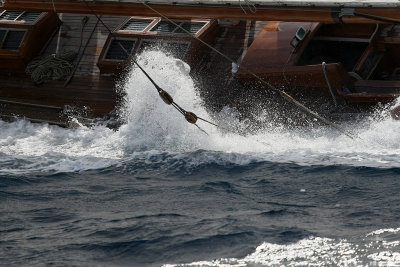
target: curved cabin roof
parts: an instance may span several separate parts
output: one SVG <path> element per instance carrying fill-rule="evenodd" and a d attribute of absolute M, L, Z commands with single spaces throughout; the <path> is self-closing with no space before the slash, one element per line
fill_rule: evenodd
<path fill-rule="evenodd" d="M 267 72 L 274 71 L 282 73 L 284 66 L 288 67 L 293 66 L 298 59 L 298 57 L 301 53 L 302 44 L 295 52 L 291 45 L 291 41 L 299 27 L 302 27 L 307 30 L 313 30 L 318 24 L 305 22 L 301 23 L 281 22 L 271 22 L 264 27 L 264 28 L 250 46 L 240 65 L 237 75 L 238 78 L 243 78 L 249 76 L 246 71 L 246 69 L 257 74 L 263 74 Z M 307 35 L 303 42 L 306 42 L 309 37 Z"/>

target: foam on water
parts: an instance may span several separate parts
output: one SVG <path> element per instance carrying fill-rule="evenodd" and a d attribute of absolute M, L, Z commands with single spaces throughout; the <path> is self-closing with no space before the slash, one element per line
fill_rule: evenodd
<path fill-rule="evenodd" d="M 382 229 L 368 234 L 363 238 L 363 242 L 355 244 L 350 241 L 343 239 L 335 240 L 335 239 L 316 237 L 310 237 L 291 244 L 279 245 L 281 244 L 263 243 L 256 248 L 255 252 L 241 259 L 229 258 L 219 259 L 211 261 L 201 261 L 184 264 L 166 264 L 162 267 L 187 267 L 191 266 L 206 267 L 234 267 L 257 266 L 359 266 L 398 266 L 400 263 L 400 241 L 389 241 L 394 239 L 398 240 L 400 235 L 400 228 L 394 229 Z"/>
<path fill-rule="evenodd" d="M 121 85 L 122 90 L 126 92 L 125 105 L 120 112 L 126 123 L 115 132 L 103 126 L 96 126 L 91 128 L 67 129 L 41 124 L 33 124 L 22 120 L 12 123 L 0 122 L 0 154 L 4 163 L 18 158 L 22 162 L 16 166 L 6 165 L 2 173 L 22 172 L 50 170 L 55 171 L 74 171 L 95 168 L 103 168 L 121 161 L 133 159 L 139 155 L 145 156 L 156 153 L 169 153 L 180 159 L 187 157 L 188 162 L 192 161 L 190 153 L 202 150 L 202 154 L 196 156 L 196 163 L 221 162 L 231 162 L 235 164 L 245 164 L 256 161 L 293 162 L 302 165 L 325 165 L 342 164 L 356 166 L 387 167 L 400 167 L 400 141 L 400 122 L 392 120 L 389 116 L 378 113 L 380 119 L 371 119 L 362 123 L 347 123 L 342 126 L 358 135 L 359 139 L 353 140 L 331 128 L 323 127 L 296 129 L 288 129 L 284 127 L 267 128 L 246 136 L 219 130 L 200 121 L 199 125 L 211 135 L 207 136 L 193 125 L 188 124 L 176 110 L 162 102 L 153 86 L 138 68 L 133 68 L 127 78 Z M 245 127 L 238 119 L 234 110 L 225 107 L 219 114 L 210 114 L 204 109 L 202 101 L 198 94 L 198 89 L 189 75 L 189 68 L 185 63 L 157 51 L 150 51 L 142 55 L 138 60 L 154 80 L 174 97 L 174 100 L 186 110 L 195 112 L 198 116 L 221 123 L 228 121 L 230 125 L 223 125 L 232 129 L 239 129 Z"/>

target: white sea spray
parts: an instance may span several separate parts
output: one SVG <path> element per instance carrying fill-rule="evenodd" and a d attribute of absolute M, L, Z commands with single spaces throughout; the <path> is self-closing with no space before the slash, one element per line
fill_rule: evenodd
<path fill-rule="evenodd" d="M 257 161 L 290 162 L 302 165 L 336 165 L 363 166 L 383 168 L 400 167 L 400 122 L 392 120 L 387 114 L 387 109 L 379 110 L 369 121 L 346 123 L 341 125 L 359 137 L 353 140 L 331 128 L 325 126 L 310 128 L 267 127 L 259 131 L 244 135 L 228 132 L 199 121 L 198 125 L 210 134 L 208 136 L 192 125 L 187 123 L 181 114 L 171 106 L 165 105 L 152 85 L 139 69 L 134 66 L 122 85 L 125 95 L 125 105 L 120 114 L 126 121 L 116 132 L 104 126 L 82 127 L 75 129 L 65 129 L 44 124 L 35 124 L 22 120 L 11 123 L 0 122 L 0 154 L 3 161 L 15 159 L 28 161 L 20 165 L 3 168 L 2 173 L 49 170 L 66 172 L 102 168 L 128 160 L 132 160 L 139 155 L 143 157 L 159 153 L 167 153 L 178 159 L 182 159 L 192 166 L 210 163 L 230 163 L 244 165 Z M 173 96 L 175 101 L 185 109 L 194 112 L 199 116 L 217 123 L 230 122 L 228 126 L 232 128 L 243 129 L 243 123 L 239 121 L 236 110 L 226 107 L 218 114 L 211 114 L 203 107 L 203 102 L 198 93 L 201 88 L 197 88 L 189 74 L 189 67 L 181 61 L 166 55 L 159 51 L 150 51 L 141 55 L 138 59 L 140 63 L 159 85 Z M 193 157 L 191 153 L 202 151 Z"/>
<path fill-rule="evenodd" d="M 354 243 L 345 239 L 337 239 L 317 237 L 312 236 L 289 244 L 277 244 L 265 242 L 259 245 L 254 252 L 242 258 L 224 258 L 207 261 L 206 260 L 183 264 L 164 264 L 163 267 L 236 267 L 263 266 L 398 266 L 400 263 L 400 244 L 398 241 L 388 242 L 385 233 L 389 233 L 394 234 L 397 240 L 399 237 L 400 228 L 390 228 L 377 230 L 366 235 L 362 242 Z"/>

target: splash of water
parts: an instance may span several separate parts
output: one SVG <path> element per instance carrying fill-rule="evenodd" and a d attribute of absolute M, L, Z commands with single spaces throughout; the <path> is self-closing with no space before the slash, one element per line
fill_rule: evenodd
<path fill-rule="evenodd" d="M 391 119 L 381 111 L 368 121 L 343 124 L 342 126 L 355 132 L 360 138 L 352 140 L 332 129 L 324 127 L 288 129 L 284 127 L 267 127 L 255 133 L 244 135 L 219 130 L 213 126 L 199 122 L 200 126 L 208 132 L 209 136 L 200 131 L 193 125 L 188 124 L 181 115 L 172 107 L 164 104 L 158 95 L 156 90 L 139 69 L 133 67 L 126 79 L 120 84 L 126 94 L 124 107 L 120 112 L 126 123 L 115 132 L 103 126 L 96 126 L 91 128 L 83 127 L 76 129 L 62 129 L 55 126 L 33 124 L 22 120 L 12 123 L 0 122 L 0 153 L 3 162 L 10 162 L 16 159 L 27 163 L 15 166 L 6 163 L 6 173 L 16 171 L 52 170 L 57 171 L 72 171 L 104 167 L 142 155 L 166 152 L 181 157 L 188 153 L 200 150 L 205 151 L 195 159 L 199 162 L 228 161 L 237 164 L 247 164 L 253 161 L 292 162 L 303 165 L 322 165 L 341 164 L 357 166 L 388 167 L 400 167 L 400 141 L 400 123 Z M 138 60 L 154 80 L 174 97 L 175 101 L 188 111 L 192 111 L 201 117 L 220 123 L 227 120 L 229 124 L 224 126 L 233 129 L 242 129 L 245 125 L 238 120 L 235 110 L 226 107 L 218 114 L 208 114 L 198 94 L 198 89 L 189 75 L 189 68 L 186 64 L 159 51 L 147 51 Z M 187 162 L 194 160 L 188 155 Z"/>
<path fill-rule="evenodd" d="M 370 233 L 365 236 L 363 242 L 355 244 L 347 240 L 343 239 L 336 240 L 331 238 L 311 237 L 304 239 L 294 243 L 283 245 L 264 242 L 256 248 L 255 252 L 241 259 L 231 258 L 226 258 L 209 261 L 202 261 L 185 264 L 166 264 L 162 267 L 192 267 L 196 266 L 207 267 L 234 267 L 257 266 L 356 266 L 398 266 L 400 262 L 400 241 L 389 241 L 398 238 L 400 234 L 400 228 L 391 228 L 378 230 Z"/>

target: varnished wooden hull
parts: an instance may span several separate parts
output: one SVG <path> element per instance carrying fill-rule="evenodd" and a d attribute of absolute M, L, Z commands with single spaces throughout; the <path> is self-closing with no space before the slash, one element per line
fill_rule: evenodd
<path fill-rule="evenodd" d="M 254 84 L 254 80 L 247 70 L 259 76 L 269 83 L 284 89 L 306 104 L 331 102 L 332 100 L 321 64 L 300 63 L 302 54 L 312 42 L 313 32 L 317 32 L 324 24 L 307 22 L 301 23 L 228 20 L 219 20 L 219 27 L 213 27 L 210 36 L 204 39 L 222 52 L 240 63 L 239 71 L 233 76 L 231 72 L 231 62 L 223 60 L 217 54 L 210 51 L 200 58 L 192 61 L 192 74 L 199 83 L 200 93 L 205 100 L 207 107 L 217 110 L 227 105 L 245 110 L 244 105 L 252 106 L 251 91 L 268 91 L 267 87 Z M 70 107 L 76 110 L 75 115 L 91 119 L 105 117 L 117 107 L 123 96 L 116 88 L 116 84 L 122 76 L 121 71 L 111 73 L 112 66 L 106 69 L 107 73 L 102 73 L 98 66 L 105 56 L 103 46 L 110 42 L 110 38 L 123 35 L 109 35 L 104 25 L 97 25 L 95 16 L 89 14 L 89 23 L 82 32 L 84 40 L 89 39 L 84 55 L 70 84 L 64 86 L 64 81 L 48 81 L 40 85 L 35 85 L 23 71 L 12 71 L 8 67 L 14 61 L 2 62 L 3 70 L 0 76 L 0 112 L 4 117 L 21 116 L 40 122 L 45 121 L 61 125 L 68 125 Z M 381 102 L 391 101 L 400 95 L 399 81 L 385 81 L 381 83 L 373 80 L 355 81 L 348 74 L 347 66 L 339 62 L 327 62 L 325 69 L 336 98 L 343 105 L 354 106 L 356 112 L 360 103 L 367 108 Z M 51 37 L 44 50 L 44 54 L 51 54 L 77 48 L 81 42 L 80 32 L 82 15 L 72 14 L 61 14 L 62 25 L 61 30 Z M 374 47 L 390 46 L 394 47 L 388 59 L 400 57 L 400 37 L 385 35 L 374 41 Z M 359 24 L 346 29 L 344 38 L 363 38 L 375 31 L 375 25 L 367 24 Z M 290 42 L 299 26 L 310 30 L 309 38 L 304 40 L 302 45 L 293 52 Z M 103 19 L 112 29 L 127 21 L 127 17 L 113 16 L 104 16 Z M 363 64 L 357 63 L 352 68 L 362 72 Z M 368 57 L 370 50 L 359 56 L 365 61 Z M 334 29 L 327 29 L 328 34 L 335 34 Z M 271 100 L 258 98 L 257 101 L 267 102 Z M 95 32 L 94 38 L 90 37 L 91 30 Z M 26 65 L 29 57 L 22 64 Z M 382 91 L 380 87 L 387 88 Z"/>
<path fill-rule="evenodd" d="M 68 87 L 63 87 L 63 82 L 57 81 L 50 81 L 41 85 L 35 85 L 31 82 L 29 77 L 24 78 L 8 77 L 0 77 L 1 81 L 0 86 L 0 114 L 4 116 L 11 117 L 27 118 L 36 121 L 42 121 L 62 125 L 68 125 L 68 123 L 73 116 L 79 118 L 101 118 L 108 114 L 114 110 L 120 97 L 117 95 L 114 80 L 108 77 L 104 77 L 82 76 L 74 79 Z"/>
<path fill-rule="evenodd" d="M 390 26 L 373 29 L 373 24 L 369 29 L 361 24 L 348 26 L 333 25 L 323 29 L 324 24 L 306 23 L 274 22 L 268 24 L 260 33 L 248 50 L 242 61 L 236 77 L 244 82 L 250 83 L 256 81 L 253 73 L 272 85 L 289 88 L 293 87 L 304 92 L 300 93 L 306 95 L 308 88 L 320 88 L 326 92 L 329 101 L 329 84 L 333 90 L 336 98 L 348 104 L 355 103 L 368 103 L 372 104 L 391 101 L 400 96 L 400 77 L 391 74 L 399 71 L 400 49 L 399 28 Z M 307 36 L 298 47 L 294 48 L 289 44 L 299 26 L 309 31 Z M 334 51 L 329 52 L 327 46 L 332 50 L 348 49 L 348 51 Z M 391 33 L 388 33 L 387 27 L 391 29 Z M 324 67 L 322 61 L 327 61 Z M 312 93 L 308 97 L 313 98 Z M 387 73 L 387 77 L 382 76 Z"/>
<path fill-rule="evenodd" d="M 39 18 L 39 22 L 34 25 L 27 26 L 22 23 L 13 23 L 22 29 L 28 29 L 19 51 L 2 50 L 0 65 L 0 116 L 7 119 L 18 118 L 25 118 L 39 122 L 46 122 L 63 126 L 67 126 L 72 117 L 89 119 L 102 118 L 106 116 L 116 108 L 122 96 L 117 93 L 116 84 L 118 77 L 101 75 L 96 65 L 99 54 L 107 36 L 98 25 L 94 16 L 90 16 L 89 20 L 81 35 L 82 16 L 61 14 L 62 25 L 55 14 L 51 12 L 51 16 L 48 20 L 47 17 Z M 80 44 L 85 44 L 86 40 L 89 40 L 70 83 L 66 84 L 66 79 L 58 80 L 50 79 L 40 84 L 36 84 L 32 81 L 31 76 L 25 73 L 26 66 L 40 51 L 44 57 L 69 51 L 78 51 Z M 111 25 L 118 25 L 125 18 L 109 17 L 103 20 Z M 50 29 L 54 26 L 61 29 L 49 32 L 42 29 Z M 3 22 L 1 27 L 6 28 L 8 22 Z M 45 41 L 39 43 L 40 37 Z M 37 28 L 38 36 L 34 35 Z"/>

